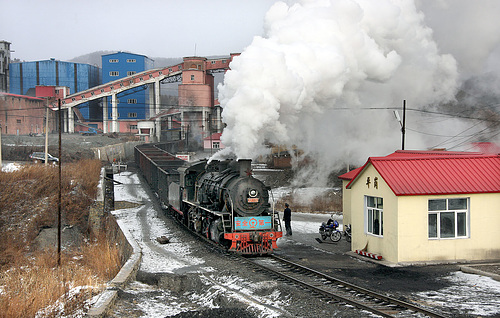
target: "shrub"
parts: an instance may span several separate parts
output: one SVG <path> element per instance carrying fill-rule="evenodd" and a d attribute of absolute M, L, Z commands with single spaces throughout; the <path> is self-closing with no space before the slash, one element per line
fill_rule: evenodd
<path fill-rule="evenodd" d="M 61 179 L 61 205 L 64 225 L 76 225 L 87 237 L 86 244 L 71 250 L 65 249 L 61 256 L 61 266 L 57 264 L 56 250 L 37 250 L 33 242 L 43 227 L 56 227 L 57 222 L 59 189 L 58 166 L 28 165 L 17 171 L 0 173 L 0 317 L 33 317 L 37 315 L 44 317 L 55 317 L 77 311 L 84 311 L 88 300 L 111 278 L 119 271 L 121 253 L 114 243 L 107 240 L 105 235 L 100 235 L 96 238 L 89 237 L 88 224 L 89 206 L 95 202 L 100 173 L 101 163 L 95 160 L 83 160 L 76 163 L 63 164 Z"/>

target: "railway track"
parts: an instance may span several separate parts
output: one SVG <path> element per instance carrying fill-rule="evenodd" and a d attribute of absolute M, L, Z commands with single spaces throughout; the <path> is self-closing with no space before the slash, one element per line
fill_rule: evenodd
<path fill-rule="evenodd" d="M 442 315 L 406 302 L 354 285 L 282 258 L 274 255 L 266 257 L 252 258 L 246 258 L 245 261 L 250 262 L 255 266 L 274 275 L 283 280 L 301 286 L 326 299 L 354 306 L 359 309 L 366 310 L 378 315 L 385 317 L 447 317 Z"/>
<path fill-rule="evenodd" d="M 241 263 L 245 263 L 267 272 L 285 282 L 289 282 L 307 289 L 326 300 L 350 305 L 362 310 L 366 310 L 382 317 L 423 317 L 446 318 L 448 317 L 443 315 L 401 300 L 366 289 L 314 270 L 272 254 L 264 257 L 247 257 L 228 252 L 218 244 L 197 233 L 190 231 L 182 224 L 181 224 L 189 233 L 208 244 L 206 247 L 223 253 L 227 256 L 233 258 Z"/>

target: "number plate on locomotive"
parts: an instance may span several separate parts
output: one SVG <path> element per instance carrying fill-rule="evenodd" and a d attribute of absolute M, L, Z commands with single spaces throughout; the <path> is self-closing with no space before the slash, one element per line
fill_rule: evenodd
<path fill-rule="evenodd" d="M 259 202 L 259 198 L 248 198 L 247 201 L 249 203 L 257 203 Z"/>
<path fill-rule="evenodd" d="M 235 217 L 235 230 L 248 230 L 267 229 L 271 229 L 272 227 L 272 223 L 271 216 L 257 216 L 255 217 Z"/>

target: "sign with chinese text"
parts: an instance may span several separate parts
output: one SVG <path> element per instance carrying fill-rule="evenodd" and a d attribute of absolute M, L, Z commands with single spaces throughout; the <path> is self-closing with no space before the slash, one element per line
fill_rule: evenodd
<path fill-rule="evenodd" d="M 254 217 L 235 217 L 235 230 L 254 230 L 271 229 L 272 227 L 272 223 L 271 216 L 258 216 Z"/>
<path fill-rule="evenodd" d="M 188 161 L 190 161 L 190 157 L 189 155 L 177 154 L 176 157 L 183 160 Z"/>

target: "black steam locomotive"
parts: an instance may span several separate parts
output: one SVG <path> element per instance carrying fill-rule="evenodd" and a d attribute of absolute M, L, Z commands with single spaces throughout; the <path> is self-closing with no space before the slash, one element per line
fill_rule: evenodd
<path fill-rule="evenodd" d="M 135 160 L 149 184 L 159 197 L 162 202 L 177 218 L 191 229 L 237 253 L 252 255 L 268 254 L 277 248 L 276 241 L 282 234 L 278 214 L 269 203 L 269 188 L 260 181 L 252 176 L 251 160 L 237 160 L 213 161 L 209 163 L 205 160 L 192 163 L 188 163 L 152 145 L 148 144 L 135 147 Z"/>

